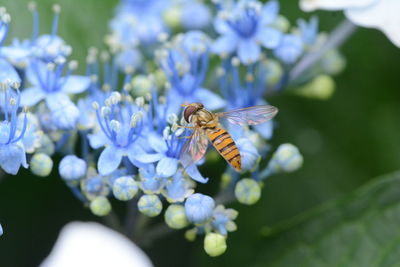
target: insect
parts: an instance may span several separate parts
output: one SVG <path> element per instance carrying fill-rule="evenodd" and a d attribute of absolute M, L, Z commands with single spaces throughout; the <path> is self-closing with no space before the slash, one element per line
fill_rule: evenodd
<path fill-rule="evenodd" d="M 193 126 L 181 126 L 194 130 L 182 150 L 180 160 L 185 168 L 201 159 L 205 155 L 209 140 L 221 156 L 237 171 L 241 171 L 241 155 L 234 141 L 231 136 L 219 123 L 219 119 L 223 118 L 227 119 L 229 123 L 240 125 L 255 125 L 263 123 L 271 119 L 277 114 L 278 110 L 276 107 L 268 105 L 253 106 L 241 109 L 233 110 L 226 112 L 213 113 L 204 108 L 203 103 L 193 103 L 189 104 L 183 104 L 184 109 L 183 116 L 186 122 Z"/>

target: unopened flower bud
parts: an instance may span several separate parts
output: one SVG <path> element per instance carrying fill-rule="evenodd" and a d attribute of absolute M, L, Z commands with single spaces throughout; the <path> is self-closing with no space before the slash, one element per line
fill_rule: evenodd
<path fill-rule="evenodd" d="M 195 241 L 197 235 L 197 231 L 198 232 L 196 227 L 191 229 L 190 229 L 185 232 L 185 237 L 188 241 L 192 242 Z"/>
<path fill-rule="evenodd" d="M 197 193 L 190 196 L 186 199 L 185 206 L 185 212 L 188 219 L 190 221 L 196 224 L 202 224 L 209 220 L 212 216 L 213 210 L 215 206 L 215 204 L 214 200 L 210 197 L 209 196 L 198 193 Z"/>
<path fill-rule="evenodd" d="M 110 203 L 108 199 L 106 197 L 102 196 L 97 196 L 99 197 L 95 197 L 90 203 L 90 208 L 93 214 L 99 216 L 105 216 L 109 214 L 112 208 Z"/>
<path fill-rule="evenodd" d="M 220 234 L 216 233 L 209 233 L 205 236 L 204 243 L 204 249 L 209 256 L 214 257 L 218 256 L 222 254 L 226 251 L 227 247 L 226 242 L 226 237 Z"/>
<path fill-rule="evenodd" d="M 87 168 L 87 165 L 85 161 L 79 158 L 74 155 L 66 155 L 61 161 L 59 165 L 59 171 L 60 175 L 63 179 L 71 181 L 75 181 L 80 179 L 84 176 L 85 176 Z"/>
<path fill-rule="evenodd" d="M 255 204 L 259 199 L 261 195 L 261 188 L 259 184 L 254 180 L 249 178 L 245 178 L 238 181 L 235 187 L 235 191 L 234 191 L 236 199 L 241 203 L 243 204 L 250 205 Z"/>
<path fill-rule="evenodd" d="M 35 154 L 34 154 L 30 162 L 30 168 L 33 174 L 34 174 L 38 176 L 44 177 L 48 176 L 51 172 L 53 166 L 53 162 L 51 158 L 47 155 L 43 153 L 37 153 Z"/>
<path fill-rule="evenodd" d="M 165 212 L 164 216 L 166 224 L 171 228 L 174 229 L 181 229 L 187 226 L 188 225 L 188 221 L 185 213 L 185 209 L 182 205 L 178 205 L 174 204 L 169 206 Z"/>
<path fill-rule="evenodd" d="M 303 157 L 297 147 L 291 144 L 287 143 L 279 146 L 273 155 L 268 165 L 268 169 L 270 169 L 273 173 L 282 172 L 280 171 L 287 172 L 293 172 L 299 169 L 302 165 L 303 161 Z"/>
<path fill-rule="evenodd" d="M 150 217 L 154 217 L 160 214 L 162 209 L 162 204 L 158 197 L 155 195 L 144 195 L 139 199 L 138 204 L 138 208 L 140 212 Z"/>
<path fill-rule="evenodd" d="M 330 98 L 333 94 L 335 90 L 335 83 L 331 76 L 323 74 L 317 76 L 312 80 L 308 83 L 301 87 L 294 90 L 294 93 L 301 96 L 314 99 L 326 100 Z"/>
<path fill-rule="evenodd" d="M 131 199 L 137 194 L 138 190 L 138 186 L 135 180 L 130 176 L 123 176 L 119 178 L 118 178 L 114 181 L 113 188 L 113 195 L 119 200 L 126 201 Z"/>

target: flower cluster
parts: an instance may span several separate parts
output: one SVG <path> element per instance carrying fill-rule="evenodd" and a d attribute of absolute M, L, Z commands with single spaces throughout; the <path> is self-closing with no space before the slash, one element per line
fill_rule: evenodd
<path fill-rule="evenodd" d="M 307 97 L 327 98 L 334 88 L 332 77 L 344 67 L 344 60 L 336 50 L 330 50 L 298 79 L 291 78 L 291 71 L 302 58 L 320 47 L 325 37 L 318 33 L 318 21 L 314 17 L 310 21 L 300 20 L 293 26 L 279 12 L 279 2 L 272 0 L 264 4 L 256 0 L 226 1 L 214 1 L 213 5 L 207 5 L 201 1 L 147 0 L 121 0 L 110 23 L 111 32 L 106 39 L 109 50 L 89 49 L 86 61 L 86 73 L 82 75 L 75 74 L 78 68 L 77 62 L 69 58 L 73 50 L 57 33 L 60 11 L 60 6 L 54 6 L 54 20 L 50 34 L 40 34 L 38 26 L 39 15 L 34 5 L 29 6 L 33 16 L 32 38 L 27 40 L 15 40 L 9 45 L 4 45 L 11 17 L 2 8 L 0 12 L 0 103 L 3 120 L 0 124 L 0 167 L 9 174 L 16 174 L 20 167 L 29 168 L 36 176 L 47 176 L 55 169 L 74 195 L 97 216 L 107 216 L 112 210 L 111 198 L 132 202 L 141 216 L 155 217 L 163 213 L 166 225 L 172 229 L 187 229 L 185 237 L 193 241 L 197 235 L 204 235 L 204 250 L 211 256 L 220 255 L 227 249 L 226 240 L 228 233 L 236 230 L 235 219 L 239 212 L 224 206 L 235 200 L 246 205 L 254 204 L 261 196 L 261 185 L 266 178 L 277 173 L 294 171 L 301 167 L 303 159 L 298 149 L 292 144 L 276 145 L 269 141 L 273 138 L 274 121 L 254 126 L 243 126 L 224 125 L 235 141 L 242 157 L 242 173 L 236 172 L 229 166 L 216 177 L 205 178 L 207 171 L 199 172 L 198 165 L 205 165 L 217 157 L 207 157 L 189 166 L 182 166 L 179 158 L 192 130 L 181 127 L 181 103 L 202 102 L 209 111 L 228 110 L 267 104 L 267 96 L 284 90 Z M 221 183 L 221 191 L 214 197 L 195 189 L 198 183 Z M 55 154 L 63 156 L 56 169 L 52 158 Z"/>

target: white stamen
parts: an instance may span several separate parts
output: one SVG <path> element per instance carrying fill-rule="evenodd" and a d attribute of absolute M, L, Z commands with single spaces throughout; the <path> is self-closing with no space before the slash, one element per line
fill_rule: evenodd
<path fill-rule="evenodd" d="M 10 23 L 11 19 L 11 16 L 7 13 L 6 13 L 2 15 L 2 21 L 7 24 Z"/>
<path fill-rule="evenodd" d="M 59 14 L 61 12 L 61 8 L 60 5 L 56 4 L 54 5 L 53 6 L 53 12 L 57 14 Z"/>
<path fill-rule="evenodd" d="M 178 137 L 182 135 L 185 130 L 184 128 L 179 128 L 175 131 L 175 135 Z"/>
<path fill-rule="evenodd" d="M 15 98 L 10 98 L 9 103 L 10 101 L 10 105 L 15 106 L 16 105 L 16 101 Z"/>
<path fill-rule="evenodd" d="M 143 107 L 145 102 L 143 97 L 141 96 L 142 97 L 137 97 L 135 100 L 135 104 L 139 107 Z"/>
<path fill-rule="evenodd" d="M 70 70 L 76 70 L 78 66 L 78 62 L 75 60 L 73 60 L 69 62 L 68 67 Z"/>
<path fill-rule="evenodd" d="M 92 83 L 96 83 L 98 80 L 98 76 L 94 74 L 90 76 L 90 79 Z"/>
<path fill-rule="evenodd" d="M 233 57 L 231 61 L 231 64 L 236 67 L 238 67 L 240 65 L 240 61 L 238 57 Z"/>
<path fill-rule="evenodd" d="M 169 134 L 170 136 L 170 126 L 169 128 L 168 126 L 164 128 L 163 133 L 163 138 L 166 140 L 168 140 Z"/>
<path fill-rule="evenodd" d="M 55 67 L 55 64 L 53 63 L 48 63 L 47 65 L 47 69 L 50 71 L 54 71 Z"/>
<path fill-rule="evenodd" d="M 93 110 L 94 108 L 95 110 L 99 109 L 99 103 L 95 101 L 92 103 Z"/>
<path fill-rule="evenodd" d="M 101 114 L 103 117 L 107 117 L 111 112 L 111 109 L 107 106 L 103 107 L 101 109 Z"/>
<path fill-rule="evenodd" d="M 20 83 L 15 81 L 16 82 L 12 82 L 11 85 L 11 87 L 14 89 L 19 89 L 21 85 Z"/>
<path fill-rule="evenodd" d="M 111 120 L 110 124 L 111 130 L 112 130 L 117 133 L 120 131 L 120 123 L 116 120 Z"/>
<path fill-rule="evenodd" d="M 167 119 L 167 120 L 169 124 L 173 124 L 177 122 L 178 120 L 178 118 L 176 114 L 174 113 L 170 113 L 172 114 L 168 114 Z"/>

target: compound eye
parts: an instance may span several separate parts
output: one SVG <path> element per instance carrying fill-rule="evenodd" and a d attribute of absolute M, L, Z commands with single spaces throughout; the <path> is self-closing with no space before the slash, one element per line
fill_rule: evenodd
<path fill-rule="evenodd" d="M 189 106 L 185 108 L 184 113 L 184 118 L 187 123 L 190 123 L 189 118 L 191 115 L 197 111 L 197 108 L 193 106 Z"/>

